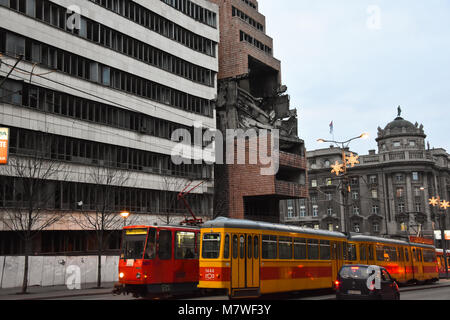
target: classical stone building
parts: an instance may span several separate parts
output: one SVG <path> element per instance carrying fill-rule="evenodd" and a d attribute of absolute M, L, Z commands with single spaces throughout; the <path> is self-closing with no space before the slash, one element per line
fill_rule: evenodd
<path fill-rule="evenodd" d="M 342 193 L 342 179 L 331 172 L 330 165 L 342 160 L 342 149 L 334 147 L 307 152 L 309 185 L 309 199 L 285 202 L 282 205 L 284 222 L 298 224 L 316 228 L 345 231 L 346 219 L 349 231 L 377 235 L 403 236 L 407 234 L 419 234 L 429 237 L 433 237 L 433 231 L 440 228 L 439 212 L 428 205 L 428 198 L 439 196 L 443 199 L 450 199 L 450 156 L 444 149 L 430 149 L 425 143 L 426 134 L 422 125 L 412 123 L 399 116 L 383 128 L 378 128 L 378 151 L 370 149 L 369 154 L 360 156 L 360 163 L 348 170 L 350 190 L 347 202 Z M 448 226 L 449 219 L 447 215 L 446 220 Z M 344 150 L 349 154 L 350 150 Z"/>

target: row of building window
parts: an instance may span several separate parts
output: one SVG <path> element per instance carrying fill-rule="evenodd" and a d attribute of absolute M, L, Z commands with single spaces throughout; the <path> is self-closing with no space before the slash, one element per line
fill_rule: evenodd
<path fill-rule="evenodd" d="M 259 49 L 263 51 L 267 54 L 272 55 L 272 49 L 268 46 L 264 45 L 264 44 L 253 37 L 249 35 L 242 31 L 240 31 L 240 41 L 245 41 Z"/>
<path fill-rule="evenodd" d="M 101 103 L 60 92 L 16 81 L 7 80 L 0 91 L 0 101 L 40 110 L 47 113 L 51 113 L 86 121 L 141 133 L 170 140 L 172 132 L 178 129 L 187 130 L 192 137 L 194 128 L 163 119 L 152 117 L 144 114 L 122 109 Z M 0 76 L 0 80 L 5 79 Z"/>
<path fill-rule="evenodd" d="M 33 207 L 49 210 L 72 210 L 85 212 L 103 210 L 106 203 L 106 213 L 120 212 L 126 210 L 133 213 L 163 215 L 171 214 L 176 215 L 184 214 L 186 210 L 183 204 L 177 200 L 177 192 L 171 192 L 163 190 L 154 190 L 124 187 L 91 184 L 72 182 L 47 180 L 36 183 L 37 193 L 32 194 L 26 191 L 25 186 L 31 182 L 20 178 L 2 176 L 0 180 L 0 208 L 30 209 L 30 198 Z M 186 198 L 193 211 L 201 215 L 209 215 L 212 201 L 212 197 L 207 194 L 188 194 Z"/>
<path fill-rule="evenodd" d="M 83 231 L 73 231 L 69 230 L 61 231 L 46 231 L 39 232 L 34 239 L 32 245 L 32 253 L 36 255 L 68 255 L 98 255 L 97 238 L 95 231 L 81 230 Z M 0 255 L 20 255 L 25 253 L 25 247 L 22 239 L 24 238 L 22 232 L 5 231 L 0 233 Z M 103 255 L 118 255 L 121 243 L 121 231 L 105 231 L 105 236 L 103 250 Z"/>
<path fill-rule="evenodd" d="M 190 112 L 197 113 L 209 117 L 213 117 L 213 107 L 211 101 L 198 97 L 193 96 L 183 92 L 108 66 L 48 45 L 0 29 L 0 51 L 12 56 L 24 55 L 25 59 L 31 62 L 41 64 L 45 66 L 92 82 L 123 91 Z"/>
<path fill-rule="evenodd" d="M 7 80 L 0 90 L 0 102 L 4 102 L 31 108 L 47 113 L 51 113 L 90 122 L 136 132 L 170 140 L 172 134 L 175 130 L 182 129 L 187 131 L 192 138 L 195 128 L 186 126 L 159 118 L 152 117 L 145 114 L 123 109 L 86 99 L 64 93 L 17 81 Z M 0 80 L 5 79 L 0 76 Z"/>
<path fill-rule="evenodd" d="M 194 19 L 200 22 L 212 27 L 217 28 L 217 17 L 216 13 L 206 9 L 188 0 L 160 0 L 163 2 L 171 6 L 177 10 Z M 121 1 L 119 0 L 113 0 L 116 1 Z"/>
<path fill-rule="evenodd" d="M 243 12 L 236 8 L 237 7 L 232 6 L 232 15 L 233 17 L 236 16 L 260 31 L 264 32 L 264 26 L 260 23 L 256 21 Z"/>
<path fill-rule="evenodd" d="M 127 35 L 114 30 L 90 19 L 81 16 L 79 25 L 70 30 L 66 22 L 69 18 L 70 14 L 67 13 L 67 9 L 61 6 L 54 4 L 47 0 L 41 0 L 36 3 L 36 13 L 26 10 L 25 14 L 86 39 L 134 58 L 141 61 L 198 83 L 213 87 L 215 82 L 215 72 L 205 68 L 195 65 L 131 37 Z M 47 14 L 42 14 L 42 10 L 49 13 Z M 11 0 L 10 5 L 15 5 Z M 13 6 L 12 8 L 17 9 Z"/>
<path fill-rule="evenodd" d="M 188 177 L 194 179 L 210 179 L 212 176 L 212 166 L 204 164 L 189 164 L 175 165 L 171 160 L 171 156 L 162 154 L 90 141 L 55 135 L 12 127 L 10 130 L 10 138 L 9 153 L 24 156 L 37 155 L 45 159 L 52 159 L 88 165 L 99 165 L 103 167 L 140 171 L 148 173 L 172 176 Z"/>
<path fill-rule="evenodd" d="M 252 2 L 248 0 L 240 0 L 243 2 L 247 5 L 254 9 L 258 9 L 257 8 L 256 4 L 255 4 Z"/>
<path fill-rule="evenodd" d="M 216 44 L 214 41 L 198 35 L 182 27 L 163 17 L 140 5 L 130 0 L 111 1 L 101 0 L 89 0 L 92 2 L 112 11 L 121 16 L 177 42 L 186 46 L 193 50 L 215 57 L 216 55 Z"/>

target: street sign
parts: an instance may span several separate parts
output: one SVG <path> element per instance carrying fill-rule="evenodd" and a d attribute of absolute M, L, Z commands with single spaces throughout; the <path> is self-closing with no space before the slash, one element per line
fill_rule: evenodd
<path fill-rule="evenodd" d="M 437 240 L 441 240 L 441 231 L 436 231 L 436 230 L 434 231 L 435 235 L 435 239 Z M 444 234 L 445 240 L 450 240 L 450 230 L 445 230 Z"/>
<path fill-rule="evenodd" d="M 8 128 L 0 128 L 0 165 L 6 165 L 8 162 L 8 158 L 9 130 Z"/>

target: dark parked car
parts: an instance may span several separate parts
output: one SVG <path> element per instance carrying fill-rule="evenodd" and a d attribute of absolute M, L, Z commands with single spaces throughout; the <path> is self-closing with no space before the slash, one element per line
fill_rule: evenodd
<path fill-rule="evenodd" d="M 360 265 L 344 265 L 339 272 L 335 282 L 336 294 L 336 299 L 364 299 L 400 300 L 400 294 L 397 283 L 394 278 L 392 278 L 386 269 L 378 266 Z"/>

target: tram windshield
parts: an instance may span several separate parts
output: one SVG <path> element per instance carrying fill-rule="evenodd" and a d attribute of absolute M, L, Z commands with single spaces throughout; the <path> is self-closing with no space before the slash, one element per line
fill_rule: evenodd
<path fill-rule="evenodd" d="M 203 235 L 202 252 L 202 258 L 209 259 L 216 259 L 219 257 L 220 249 L 220 234 L 216 233 L 209 233 Z"/>
<path fill-rule="evenodd" d="M 121 259 L 142 259 L 144 252 L 145 242 L 147 238 L 147 229 L 126 229 L 123 234 L 122 250 L 121 255 Z"/>

